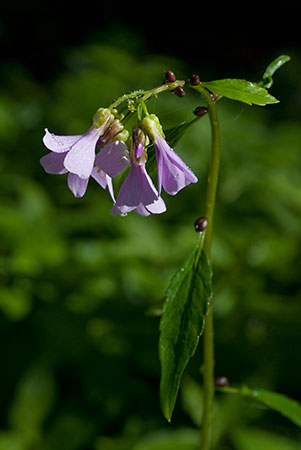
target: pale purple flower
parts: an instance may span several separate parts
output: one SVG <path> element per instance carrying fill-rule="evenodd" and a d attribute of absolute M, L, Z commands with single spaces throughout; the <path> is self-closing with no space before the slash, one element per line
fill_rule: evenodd
<path fill-rule="evenodd" d="M 149 175 L 147 174 L 145 166 L 146 158 L 144 153 L 143 155 L 144 145 L 144 136 L 138 143 L 135 139 L 130 152 L 131 165 L 130 170 L 124 182 L 121 187 L 115 204 L 111 211 L 112 216 L 113 215 L 119 214 L 124 217 L 128 213 L 135 210 L 139 215 L 146 216 L 152 214 L 159 214 L 166 211 L 166 206 L 163 200 L 159 195 Z"/>
<path fill-rule="evenodd" d="M 87 132 L 81 135 L 65 136 L 59 136 L 51 133 L 45 128 L 45 134 L 43 139 L 44 145 L 52 152 L 39 159 L 46 172 L 53 174 L 61 174 L 68 173 L 68 186 L 76 197 L 81 197 L 85 194 L 90 175 L 104 188 L 108 187 L 110 193 L 114 201 L 112 178 L 120 173 L 129 163 L 129 156 L 127 148 L 124 142 L 116 139 L 123 128 L 123 126 L 110 110 L 105 108 L 99 108 L 93 118 L 93 125 Z M 95 153 L 97 145 L 101 146 L 105 143 L 110 141 L 115 138 L 116 140 L 108 144 L 96 155 Z"/>
<path fill-rule="evenodd" d="M 75 197 L 81 197 L 85 194 L 90 176 L 96 180 L 103 188 L 107 187 L 114 201 L 112 178 L 124 170 L 129 164 L 129 154 L 125 143 L 118 140 L 105 145 L 99 153 L 95 156 L 95 148 L 100 138 L 98 130 L 92 129 L 83 135 L 75 136 L 57 136 L 46 131 L 43 141 L 46 147 L 52 151 L 40 159 L 40 162 L 47 173 L 54 174 L 64 174 L 69 172 L 68 177 L 68 186 L 73 193 Z"/>
<path fill-rule="evenodd" d="M 145 130 L 150 136 L 153 141 L 156 153 L 158 186 L 158 192 L 160 195 L 162 186 L 166 192 L 171 195 L 175 195 L 183 188 L 191 183 L 195 183 L 199 180 L 191 170 L 175 152 L 169 145 L 165 139 L 162 129 L 157 117 L 153 114 L 144 118 L 142 125 Z"/>
<path fill-rule="evenodd" d="M 109 110 L 103 109 L 100 123 L 93 123 L 93 126 L 85 133 L 81 135 L 65 136 L 59 136 L 49 132 L 48 129 L 45 129 L 45 134 L 43 138 L 44 145 L 53 152 L 65 154 L 63 165 L 68 172 L 78 175 L 81 179 L 86 179 L 90 176 L 94 166 L 96 145 L 101 139 L 114 119 L 114 117 Z"/>

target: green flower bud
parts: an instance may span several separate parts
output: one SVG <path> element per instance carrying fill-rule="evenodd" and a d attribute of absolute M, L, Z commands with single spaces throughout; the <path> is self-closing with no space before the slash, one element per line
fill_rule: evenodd
<path fill-rule="evenodd" d="M 155 138 L 155 136 L 159 134 L 164 137 L 164 133 L 158 117 L 154 114 L 150 114 L 143 119 L 141 125 L 143 129 L 150 137 L 153 141 Z"/>
<path fill-rule="evenodd" d="M 97 128 L 104 127 L 104 131 L 109 124 L 114 120 L 114 116 L 111 111 L 107 108 L 99 108 L 96 112 L 93 117 L 93 124 L 95 128 Z"/>
<path fill-rule="evenodd" d="M 119 140 L 125 142 L 126 142 L 129 136 L 129 134 L 128 130 L 124 129 L 117 134 L 111 139 L 111 142 Z"/>

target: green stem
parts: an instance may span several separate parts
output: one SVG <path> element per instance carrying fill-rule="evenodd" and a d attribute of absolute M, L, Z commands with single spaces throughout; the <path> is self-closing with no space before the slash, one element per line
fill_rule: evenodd
<path fill-rule="evenodd" d="M 129 100 L 141 99 L 144 102 L 153 96 L 155 96 L 163 92 L 175 90 L 174 89 L 179 86 L 183 87 L 186 81 L 181 80 L 177 80 L 170 83 L 165 83 L 155 88 L 148 90 L 137 90 L 123 95 L 113 102 L 109 107 L 111 110 L 116 108 L 122 103 Z"/>
<path fill-rule="evenodd" d="M 204 243 L 200 240 L 200 243 L 210 260 L 212 242 L 214 213 L 217 187 L 218 181 L 220 154 L 220 133 L 216 105 L 209 92 L 201 84 L 192 87 L 201 93 L 207 104 L 211 128 L 212 141 L 211 142 L 211 151 L 206 198 L 205 215 L 208 219 L 208 225 L 205 236 Z M 210 446 L 212 423 L 212 414 L 214 395 L 214 330 L 212 306 L 209 304 L 204 331 L 203 348 L 204 352 L 203 373 L 204 403 L 202 422 L 202 429 L 200 450 L 209 450 Z"/>

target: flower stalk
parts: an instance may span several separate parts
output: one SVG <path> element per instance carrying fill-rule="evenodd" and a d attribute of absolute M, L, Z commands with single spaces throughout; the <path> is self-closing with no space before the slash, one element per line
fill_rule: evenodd
<path fill-rule="evenodd" d="M 216 102 L 207 89 L 200 84 L 195 85 L 190 86 L 197 90 L 203 97 L 207 105 L 211 128 L 211 151 L 207 187 L 205 209 L 205 215 L 208 220 L 208 224 L 205 233 L 201 233 L 197 261 L 201 253 L 202 247 L 210 260 L 211 253 L 213 230 L 214 213 L 219 172 L 220 156 L 220 133 L 218 117 L 216 107 Z M 208 305 L 208 312 L 205 325 L 203 343 L 204 358 L 203 365 L 203 377 L 204 399 L 201 435 L 201 441 L 200 450 L 209 450 L 211 437 L 212 423 L 212 413 L 215 387 L 214 386 L 214 329 L 212 305 Z M 201 236 L 205 234 L 204 238 Z"/>

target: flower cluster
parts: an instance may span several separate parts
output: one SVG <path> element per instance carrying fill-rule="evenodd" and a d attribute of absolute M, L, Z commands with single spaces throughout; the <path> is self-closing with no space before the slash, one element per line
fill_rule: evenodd
<path fill-rule="evenodd" d="M 166 206 L 161 196 L 162 188 L 170 195 L 174 195 L 187 185 L 198 181 L 194 174 L 168 144 L 157 116 L 148 113 L 137 126 L 133 128 L 131 137 L 128 139 L 129 134 L 120 120 L 116 116 L 113 110 L 106 108 L 100 108 L 93 118 L 93 124 L 87 132 L 81 135 L 61 136 L 50 133 L 46 128 L 43 140 L 44 144 L 51 152 L 42 157 L 40 161 L 45 171 L 51 174 L 68 174 L 67 183 L 75 197 L 81 197 L 85 194 L 90 176 L 102 187 L 108 189 L 113 202 L 112 215 L 119 214 L 123 216 L 134 210 L 139 214 L 144 216 L 166 212 Z M 146 170 L 147 154 L 147 148 L 150 141 L 154 144 L 157 166 L 157 189 Z M 128 168 L 128 173 L 115 199 L 112 179 Z"/>

